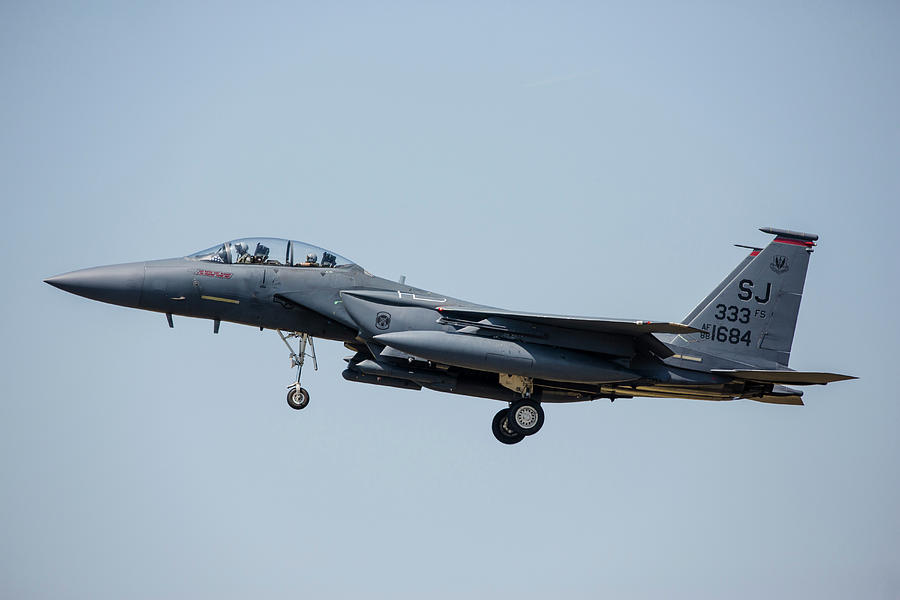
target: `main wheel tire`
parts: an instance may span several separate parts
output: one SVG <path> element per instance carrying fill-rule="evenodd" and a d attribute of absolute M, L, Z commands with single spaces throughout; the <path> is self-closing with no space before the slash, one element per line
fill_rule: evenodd
<path fill-rule="evenodd" d="M 496 439 L 502 443 L 511 445 L 520 442 L 524 436 L 512 430 L 509 426 L 508 421 L 509 409 L 503 409 L 497 413 L 493 419 L 492 426 L 493 433 Z"/>
<path fill-rule="evenodd" d="M 541 428 L 544 422 L 544 412 L 539 402 L 529 399 L 524 399 L 513 403 L 509 410 L 508 425 L 510 429 L 523 436 L 528 436 L 536 434 Z"/>
<path fill-rule="evenodd" d="M 308 391 L 301 387 L 300 388 L 294 387 L 288 391 L 287 398 L 287 403 L 292 409 L 299 410 L 303 409 L 309 404 L 310 398 Z"/>

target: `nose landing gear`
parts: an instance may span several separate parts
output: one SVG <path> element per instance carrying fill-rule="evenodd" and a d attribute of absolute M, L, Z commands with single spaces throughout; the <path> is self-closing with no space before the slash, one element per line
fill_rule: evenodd
<path fill-rule="evenodd" d="M 317 371 L 317 361 L 313 339 L 309 334 L 300 332 L 291 332 L 284 334 L 281 330 L 276 330 L 279 336 L 288 348 L 290 353 L 291 367 L 297 367 L 297 373 L 296 382 L 288 386 L 287 403 L 292 409 L 301 410 L 309 404 L 310 396 L 307 390 L 301 386 L 300 382 L 302 370 L 306 357 L 313 359 L 313 368 Z M 297 353 L 295 352 L 288 340 L 292 338 L 299 338 Z M 306 353 L 308 345 L 310 352 Z"/>
<path fill-rule="evenodd" d="M 304 408 L 308 405 L 310 398 L 308 391 L 297 383 L 288 387 L 287 402 L 290 407 L 296 410 L 300 410 Z"/>

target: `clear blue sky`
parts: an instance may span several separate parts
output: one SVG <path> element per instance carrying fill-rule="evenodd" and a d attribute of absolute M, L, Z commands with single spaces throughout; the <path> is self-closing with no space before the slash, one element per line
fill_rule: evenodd
<path fill-rule="evenodd" d="M 898 280 L 896 237 L 900 191 L 900 10 L 895 3 L 640 3 L 625 7 L 592 3 L 325 3 L 6 3 L 0 9 L 0 175 L 2 268 L 0 382 L 0 596 L 14 598 L 374 597 L 895 598 L 900 594 L 900 411 L 897 394 Z M 305 240 L 335 250 L 378 274 L 474 301 L 517 309 L 613 317 L 679 320 L 743 257 L 732 243 L 766 244 L 760 225 L 818 232 L 790 366 L 855 374 L 861 380 L 808 389 L 806 407 L 646 399 L 550 406 L 542 434 L 512 448 L 497 444 L 489 430 L 497 402 L 352 384 L 340 378 L 346 349 L 331 341 L 318 344 L 320 369 L 305 376 L 313 403 L 300 414 L 285 406 L 289 361 L 275 333 L 225 324 L 215 337 L 210 322 L 179 319 L 170 331 L 162 316 L 89 302 L 42 284 L 42 278 L 81 267 L 183 255 L 233 237 L 269 235 Z"/>

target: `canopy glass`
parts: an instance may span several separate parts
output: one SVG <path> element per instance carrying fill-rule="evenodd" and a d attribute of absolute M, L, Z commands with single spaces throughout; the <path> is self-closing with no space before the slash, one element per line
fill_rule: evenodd
<path fill-rule="evenodd" d="M 224 243 L 189 255 L 189 259 L 227 264 L 263 264 L 279 266 L 332 268 L 351 266 L 355 263 L 325 249 L 304 242 L 275 238 L 243 238 Z"/>

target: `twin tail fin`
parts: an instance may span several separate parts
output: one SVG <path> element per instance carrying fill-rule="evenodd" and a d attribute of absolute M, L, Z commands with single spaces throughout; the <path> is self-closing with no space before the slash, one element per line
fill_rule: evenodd
<path fill-rule="evenodd" d="M 787 367 L 788 363 L 810 257 L 818 235 L 768 227 L 760 231 L 777 236 L 764 248 L 751 248 L 751 252 L 741 262 L 685 319 L 682 323 L 701 330 L 702 334 L 676 337 L 674 345 L 728 357 L 747 364 Z"/>

